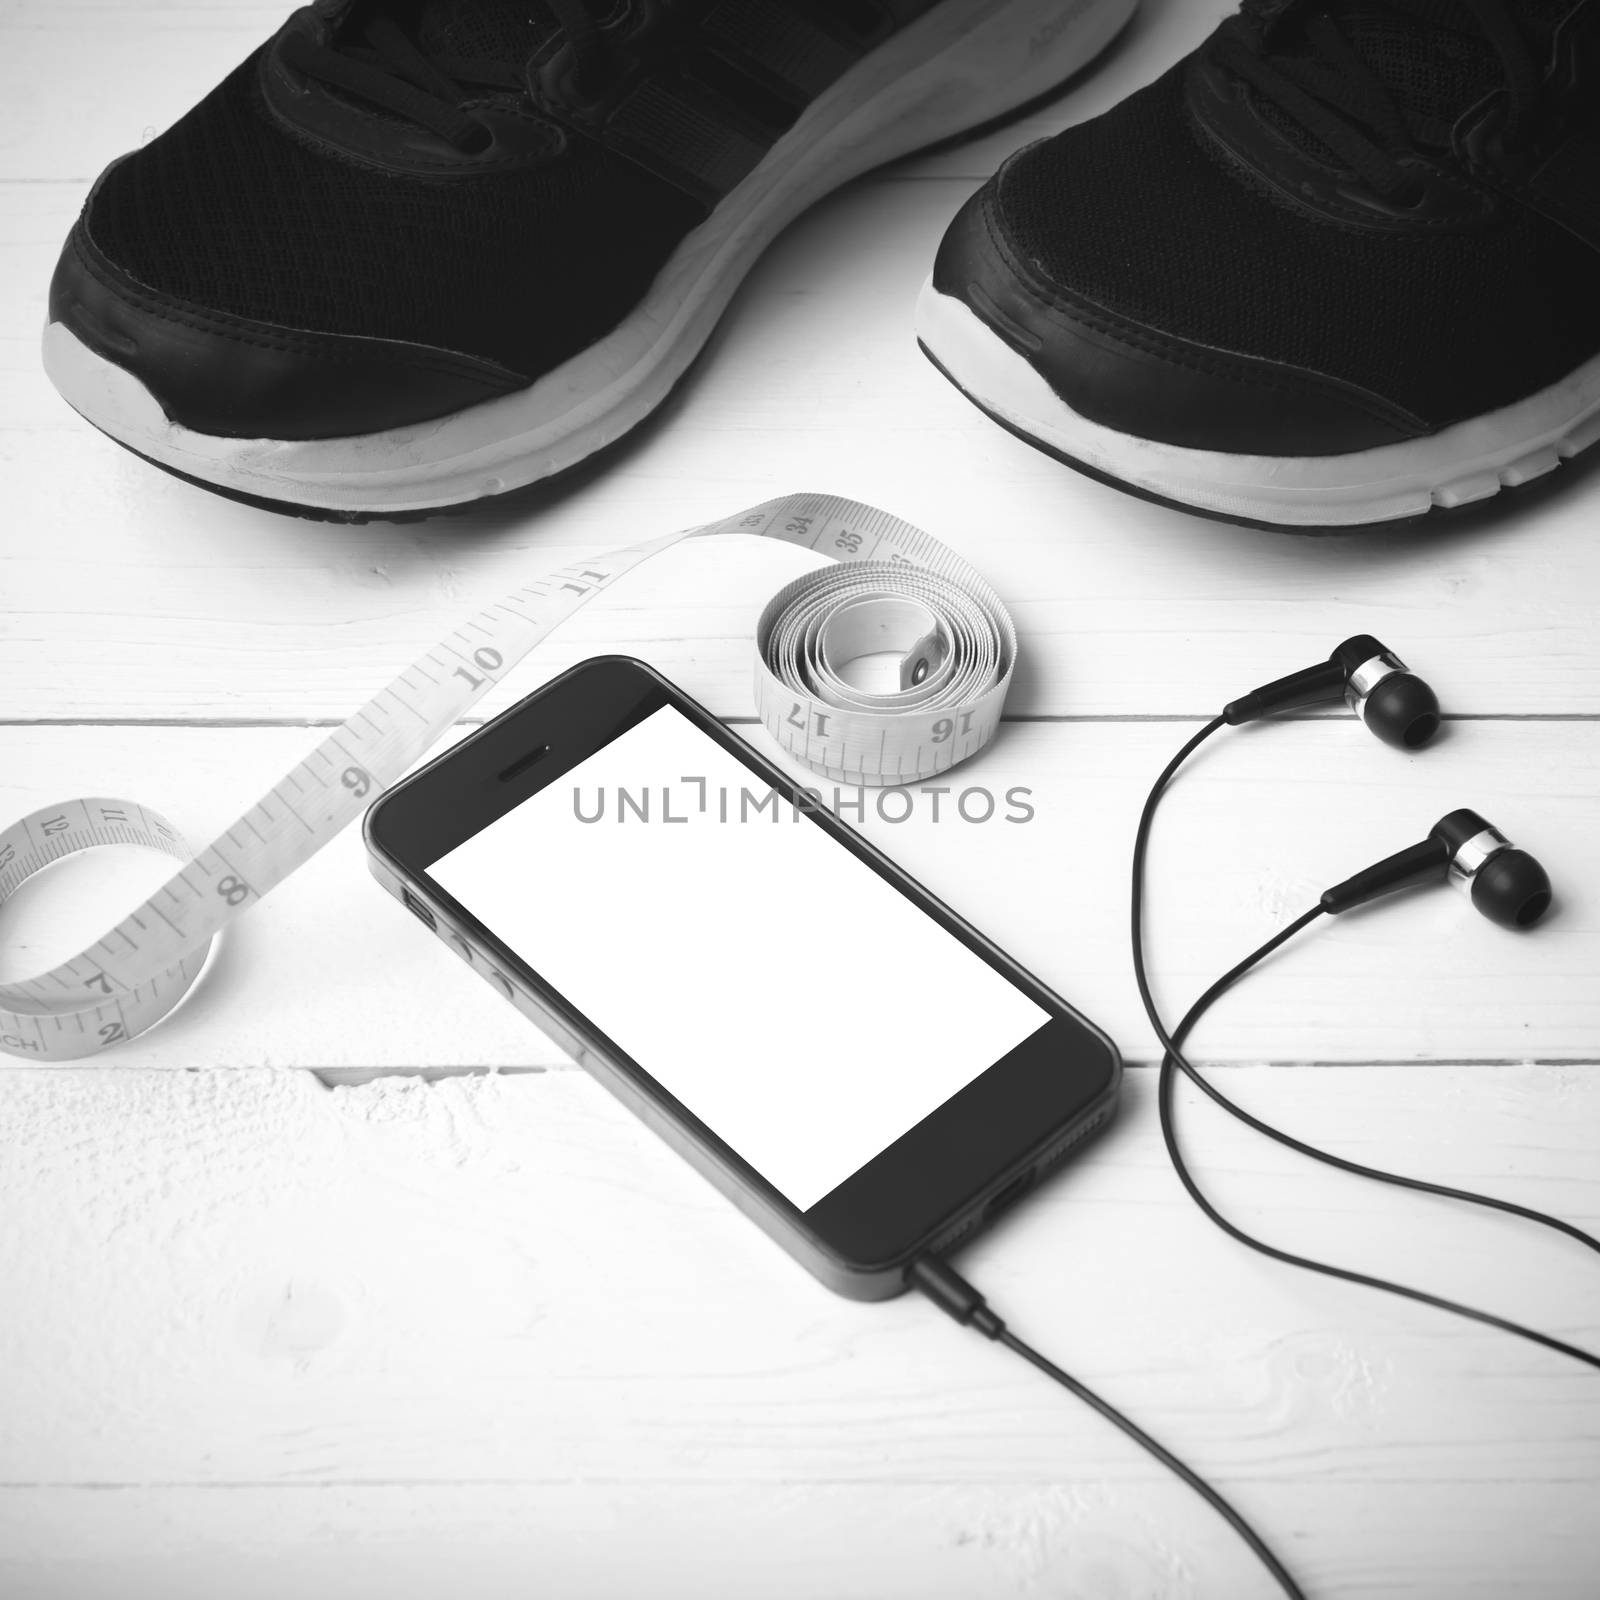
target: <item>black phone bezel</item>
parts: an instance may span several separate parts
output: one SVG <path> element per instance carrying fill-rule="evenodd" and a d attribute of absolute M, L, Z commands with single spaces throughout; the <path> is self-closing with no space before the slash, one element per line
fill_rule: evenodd
<path fill-rule="evenodd" d="M 610 1057 L 641 1092 L 825 1254 L 858 1271 L 873 1271 L 967 1228 L 966 1215 L 1069 1141 L 1115 1099 L 1121 1061 L 1108 1038 L 831 812 L 817 805 L 795 781 L 648 665 L 628 656 L 602 656 L 580 662 L 387 792 L 367 816 L 368 842 L 405 877 L 412 878 L 464 937 L 524 984 L 543 1006 Z M 671 706 L 838 842 L 1047 1011 L 1051 1019 L 813 1206 L 800 1210 L 439 884 L 428 869 L 444 855 L 664 706 Z M 815 960 L 815 953 L 796 951 L 797 972 Z"/>

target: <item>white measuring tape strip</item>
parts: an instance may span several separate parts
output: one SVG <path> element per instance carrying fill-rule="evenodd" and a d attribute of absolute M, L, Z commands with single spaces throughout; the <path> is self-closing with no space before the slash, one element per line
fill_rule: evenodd
<path fill-rule="evenodd" d="M 215 933 L 297 869 L 407 771 L 448 728 L 571 614 L 645 560 L 687 539 L 740 534 L 788 542 L 831 557 L 840 565 L 809 572 L 784 588 L 765 608 L 757 627 L 755 689 L 760 719 L 784 750 L 832 781 L 873 786 L 922 781 L 977 753 L 996 731 L 1017 653 L 1014 626 L 997 596 L 969 564 L 929 535 L 874 508 L 825 495 L 779 498 L 724 520 L 657 538 L 554 572 L 478 613 L 368 702 L 202 852 L 191 857 L 178 833 L 154 811 L 131 801 L 90 797 L 44 808 L 0 832 L 0 905 L 29 877 L 65 855 L 104 845 L 142 845 L 172 854 L 185 864 L 170 881 L 90 948 L 41 976 L 0 986 L 0 1049 L 31 1062 L 80 1059 L 145 1031 L 171 1010 L 198 976 Z M 857 690 L 839 675 L 847 662 L 874 652 L 901 655 L 900 688 L 881 695 Z"/>

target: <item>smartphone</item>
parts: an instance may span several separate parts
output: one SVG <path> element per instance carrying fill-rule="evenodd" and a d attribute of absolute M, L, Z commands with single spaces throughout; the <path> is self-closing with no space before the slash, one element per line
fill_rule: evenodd
<path fill-rule="evenodd" d="M 576 666 L 387 792 L 369 812 L 364 830 L 375 877 L 490 984 L 599 1079 L 830 1289 L 858 1299 L 886 1298 L 902 1291 L 910 1262 L 978 1232 L 1115 1112 L 1122 1062 L 1108 1038 L 649 665 L 609 655 Z"/>

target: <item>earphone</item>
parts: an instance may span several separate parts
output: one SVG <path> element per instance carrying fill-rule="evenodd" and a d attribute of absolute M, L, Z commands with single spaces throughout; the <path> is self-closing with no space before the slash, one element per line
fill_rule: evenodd
<path fill-rule="evenodd" d="M 1323 911 L 1334 915 L 1396 891 L 1447 880 L 1465 889 L 1477 911 L 1506 928 L 1529 928 L 1543 916 L 1553 900 L 1549 877 L 1540 863 L 1473 811 L 1463 808 L 1451 812 L 1434 825 L 1425 840 L 1388 857 L 1325 891 L 1320 902 Z"/>
<path fill-rule="evenodd" d="M 1435 883 L 1454 882 L 1466 891 L 1475 909 L 1504 928 L 1527 929 L 1540 920 L 1553 902 L 1550 880 L 1542 865 L 1474 811 L 1460 808 L 1440 819 L 1421 842 L 1402 849 L 1328 889 L 1313 906 L 1214 982 L 1170 1032 L 1158 1012 L 1148 981 L 1143 944 L 1143 897 L 1146 851 L 1154 812 L 1173 775 L 1199 745 L 1221 729 L 1281 712 L 1345 699 L 1368 730 L 1395 748 L 1414 751 L 1428 744 L 1440 727 L 1439 703 L 1431 688 L 1373 636 L 1360 634 L 1339 644 L 1326 661 L 1273 681 L 1230 703 L 1187 742 L 1160 773 L 1145 802 L 1133 847 L 1131 927 L 1135 979 L 1148 1017 L 1163 1047 L 1158 1098 L 1162 1129 L 1170 1159 L 1186 1189 L 1205 1214 L 1231 1236 L 1263 1254 L 1310 1270 L 1392 1292 L 1499 1328 L 1600 1368 L 1600 1357 L 1535 1330 L 1419 1290 L 1295 1255 L 1252 1237 L 1219 1213 L 1203 1193 L 1185 1162 L 1173 1121 L 1173 1074 L 1181 1070 L 1219 1106 L 1260 1133 L 1325 1164 L 1368 1178 L 1510 1213 L 1555 1229 L 1600 1253 L 1600 1240 L 1559 1218 L 1500 1199 L 1362 1166 L 1294 1138 L 1240 1108 L 1203 1076 L 1183 1052 L 1183 1041 L 1209 1007 L 1257 964 L 1320 916 L 1336 915 L 1391 893 Z"/>
<path fill-rule="evenodd" d="M 1439 703 L 1433 689 L 1371 635 L 1356 635 L 1340 643 L 1326 661 L 1270 682 L 1227 704 L 1221 719 L 1232 727 L 1273 714 L 1343 699 L 1370 731 L 1387 743 L 1402 749 L 1418 749 L 1433 739 L 1442 722 Z"/>

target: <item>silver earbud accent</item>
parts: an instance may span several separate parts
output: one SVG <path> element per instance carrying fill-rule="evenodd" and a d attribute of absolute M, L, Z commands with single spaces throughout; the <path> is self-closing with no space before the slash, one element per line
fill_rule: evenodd
<path fill-rule="evenodd" d="M 1382 652 L 1364 662 L 1350 674 L 1345 692 L 1346 704 L 1359 717 L 1363 717 L 1366 700 L 1377 685 L 1394 673 L 1407 671 L 1405 663 L 1391 653 Z"/>
<path fill-rule="evenodd" d="M 1476 875 L 1492 857 L 1510 846 L 1510 840 L 1490 825 L 1467 840 L 1455 853 L 1451 859 L 1448 871 L 1450 881 L 1469 891 Z"/>

